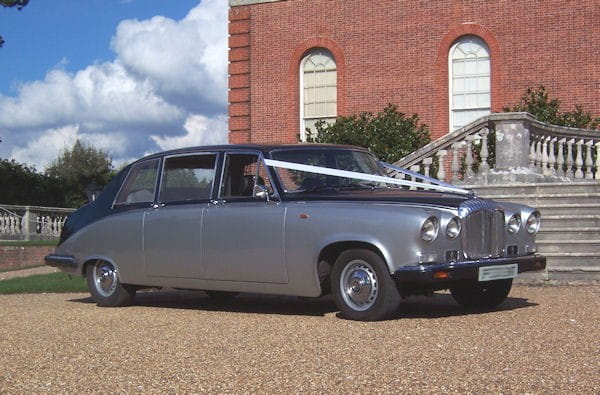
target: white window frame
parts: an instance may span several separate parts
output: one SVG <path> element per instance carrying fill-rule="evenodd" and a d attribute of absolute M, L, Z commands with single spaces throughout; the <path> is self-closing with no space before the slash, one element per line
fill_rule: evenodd
<path fill-rule="evenodd" d="M 304 70 L 306 62 L 308 58 L 317 52 L 321 52 L 327 54 L 336 66 L 335 70 L 336 72 L 336 80 L 338 75 L 338 71 L 337 62 L 333 54 L 328 49 L 324 48 L 314 48 L 309 51 L 306 54 L 302 59 L 300 63 L 299 74 L 300 74 L 299 79 L 300 83 L 299 84 L 300 93 L 299 97 L 300 119 L 300 141 L 306 141 L 307 136 L 306 131 L 304 111 L 304 92 L 305 88 L 304 83 Z M 337 80 L 336 82 L 336 108 L 337 106 L 337 95 L 338 91 Z M 335 115 L 337 117 L 337 110 Z"/>
<path fill-rule="evenodd" d="M 458 129 L 454 129 L 454 91 L 453 56 L 456 47 L 468 40 L 474 40 L 485 49 L 488 55 L 488 59 L 490 68 L 489 75 L 490 82 L 489 95 L 489 107 L 477 107 L 483 109 L 488 109 L 488 113 L 491 113 L 491 60 L 491 55 L 489 47 L 485 41 L 481 37 L 474 35 L 466 35 L 457 39 L 448 51 L 448 78 L 449 84 L 448 99 L 449 107 L 448 105 L 449 117 L 449 132 L 452 132 Z"/>

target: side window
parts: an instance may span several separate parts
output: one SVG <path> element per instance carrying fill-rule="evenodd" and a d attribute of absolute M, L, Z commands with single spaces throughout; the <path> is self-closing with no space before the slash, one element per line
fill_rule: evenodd
<path fill-rule="evenodd" d="M 159 201 L 164 203 L 175 202 L 206 200 L 210 199 L 214 180 L 216 158 L 216 154 L 204 154 L 202 155 L 192 155 L 166 158 L 164 167 L 159 196 Z"/>
<path fill-rule="evenodd" d="M 273 193 L 273 188 L 270 179 L 264 166 L 258 155 L 254 154 L 228 154 L 226 158 L 224 170 L 223 182 L 221 186 L 220 194 L 220 198 L 255 197 L 254 185 L 262 185 L 266 187 L 271 196 Z"/>
<path fill-rule="evenodd" d="M 128 175 L 115 202 L 115 205 L 132 204 L 150 202 L 154 200 L 155 189 L 160 160 L 158 159 L 153 159 L 134 165 Z"/>

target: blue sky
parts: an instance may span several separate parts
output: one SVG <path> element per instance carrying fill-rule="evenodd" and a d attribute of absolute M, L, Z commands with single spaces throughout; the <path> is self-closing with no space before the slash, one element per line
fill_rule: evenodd
<path fill-rule="evenodd" d="M 32 0 L 22 11 L 0 8 L 0 33 L 7 42 L 0 51 L 0 156 L 34 165 L 40 171 L 64 149 L 78 139 L 108 151 L 116 164 L 136 159 L 146 153 L 188 145 L 226 142 L 227 42 L 227 0 L 53 0 Z"/>

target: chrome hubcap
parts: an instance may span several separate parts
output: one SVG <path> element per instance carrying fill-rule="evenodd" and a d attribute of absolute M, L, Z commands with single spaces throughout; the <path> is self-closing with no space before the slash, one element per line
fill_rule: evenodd
<path fill-rule="evenodd" d="M 94 271 L 94 281 L 97 292 L 103 296 L 107 297 L 111 296 L 114 292 L 117 286 L 118 281 L 117 274 L 117 270 L 109 263 L 104 262 L 96 264 Z"/>
<path fill-rule="evenodd" d="M 378 290 L 378 284 L 377 277 L 373 268 L 366 262 L 362 260 L 354 260 L 347 264 L 342 273 L 340 279 L 340 287 L 344 301 L 352 309 L 358 311 L 364 311 L 373 306 L 377 298 Z"/>

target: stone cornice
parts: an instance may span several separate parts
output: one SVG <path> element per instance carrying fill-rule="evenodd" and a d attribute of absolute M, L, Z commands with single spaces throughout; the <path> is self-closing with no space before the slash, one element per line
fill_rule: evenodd
<path fill-rule="evenodd" d="M 263 3 L 286 1 L 284 0 L 229 0 L 229 6 L 232 7 L 245 5 L 249 5 Z"/>

